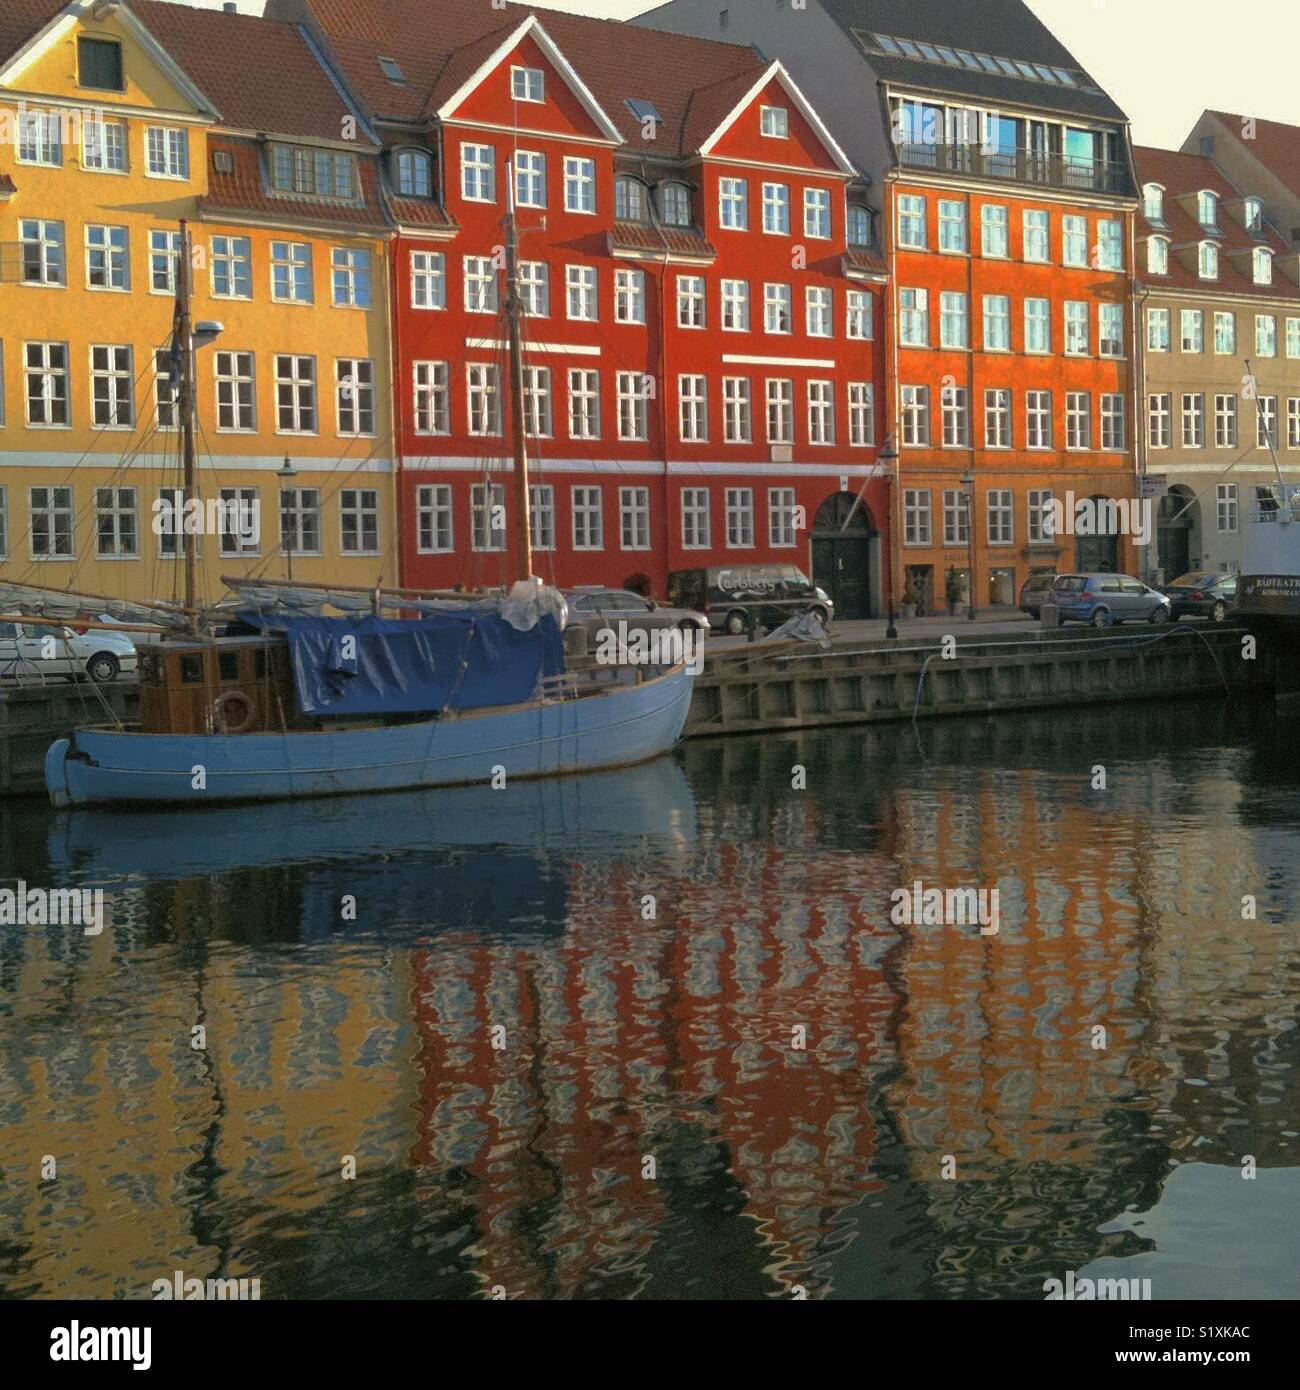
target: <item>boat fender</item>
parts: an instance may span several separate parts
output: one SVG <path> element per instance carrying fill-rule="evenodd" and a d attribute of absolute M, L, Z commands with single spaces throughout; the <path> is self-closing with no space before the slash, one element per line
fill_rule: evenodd
<path fill-rule="evenodd" d="M 218 696 L 213 705 L 213 719 L 217 731 L 224 734 L 240 734 L 247 731 L 253 723 L 256 715 L 256 708 L 251 698 L 239 690 L 229 690 Z"/>

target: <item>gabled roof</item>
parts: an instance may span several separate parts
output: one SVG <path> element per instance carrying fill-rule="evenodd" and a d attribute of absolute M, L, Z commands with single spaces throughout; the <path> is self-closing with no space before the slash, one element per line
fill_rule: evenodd
<path fill-rule="evenodd" d="M 1076 86 L 1004 75 L 872 51 L 867 56 L 877 75 L 891 83 L 968 97 L 976 100 L 1122 122 L 1128 118 L 1023 0 L 819 0 L 823 8 L 855 44 L 859 35 L 879 34 L 934 44 L 1071 70 L 1081 78 Z"/>
<path fill-rule="evenodd" d="M 1300 126 L 1265 120 L 1257 120 L 1229 113 L 1211 110 L 1208 114 L 1212 115 L 1231 131 L 1242 147 L 1250 153 L 1276 178 L 1295 194 L 1300 197 Z M 1242 133 L 1249 120 L 1253 126 L 1253 138 L 1247 141 Z"/>
<path fill-rule="evenodd" d="M 1272 286 L 1258 286 L 1253 281 L 1248 259 L 1234 260 L 1232 254 L 1264 246 L 1277 257 L 1288 253 L 1285 242 L 1267 225 L 1259 238 L 1248 232 L 1228 209 L 1221 209 L 1218 218 L 1219 235 L 1204 229 L 1195 216 L 1177 200 L 1204 191 L 1212 191 L 1225 203 L 1244 196 L 1207 157 L 1147 147 L 1134 147 L 1134 157 L 1140 184 L 1157 183 L 1164 188 L 1163 209 L 1165 226 L 1154 225 L 1146 218 L 1144 209 L 1139 212 L 1137 237 L 1166 236 L 1174 248 L 1208 240 L 1220 246 L 1219 277 L 1214 281 L 1201 280 L 1196 269 L 1182 264 L 1175 255 L 1169 257 L 1169 275 L 1147 275 L 1144 262 L 1139 263 L 1138 274 L 1154 291 L 1164 286 L 1199 290 L 1209 295 L 1219 292 L 1300 299 L 1300 286 L 1275 267 Z"/>

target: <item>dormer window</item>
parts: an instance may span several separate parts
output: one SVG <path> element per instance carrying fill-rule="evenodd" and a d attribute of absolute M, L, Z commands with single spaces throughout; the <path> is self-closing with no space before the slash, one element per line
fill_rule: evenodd
<path fill-rule="evenodd" d="M 1249 197 L 1244 200 L 1243 219 L 1245 229 L 1253 234 L 1260 234 L 1263 230 L 1263 201 L 1256 197 Z"/>
<path fill-rule="evenodd" d="M 1207 229 L 1217 228 L 1218 197 L 1213 191 L 1201 191 L 1198 196 L 1198 215 L 1201 225 Z"/>
<path fill-rule="evenodd" d="M 397 153 L 397 183 L 400 194 L 407 197 L 428 198 L 432 196 L 432 158 L 426 151 L 415 149 L 403 149 Z"/>
<path fill-rule="evenodd" d="M 788 111 L 783 107 L 761 106 L 761 132 L 763 136 L 774 138 L 785 139 L 789 137 Z"/>
<path fill-rule="evenodd" d="M 1218 247 L 1212 242 L 1200 242 L 1198 250 L 1198 271 L 1201 279 L 1217 279 L 1219 268 L 1219 254 Z"/>
<path fill-rule="evenodd" d="M 1163 206 L 1164 188 L 1157 184 L 1146 184 L 1143 189 L 1144 207 L 1144 214 L 1148 221 L 1154 224 L 1160 224 L 1164 223 Z"/>
<path fill-rule="evenodd" d="M 631 222 L 645 222 L 647 218 L 647 188 L 639 180 L 621 175 L 615 181 L 615 220 Z"/>
<path fill-rule="evenodd" d="M 1163 275 L 1168 274 L 1168 240 L 1162 237 L 1150 237 L 1147 244 L 1147 265 L 1148 273 Z"/>
<path fill-rule="evenodd" d="M 1252 257 L 1253 280 L 1256 285 L 1267 286 L 1273 283 L 1273 259 L 1271 253 L 1263 248 L 1255 248 Z"/>
<path fill-rule="evenodd" d="M 871 212 L 861 205 L 849 204 L 847 210 L 847 241 L 850 246 L 870 246 L 873 240 L 871 232 Z"/>
<path fill-rule="evenodd" d="M 516 66 L 512 70 L 512 84 L 513 96 L 516 101 L 539 103 L 544 102 L 544 72 L 540 69 Z"/>
<path fill-rule="evenodd" d="M 686 227 L 691 225 L 691 204 L 690 189 L 685 185 L 674 181 L 660 185 L 660 212 L 663 223 L 670 226 Z"/>
<path fill-rule="evenodd" d="M 116 41 L 98 38 L 78 37 L 78 81 L 80 86 L 96 90 L 124 92 L 123 62 L 121 45 Z"/>
<path fill-rule="evenodd" d="M 354 155 L 282 145 L 272 146 L 270 163 L 272 187 L 280 193 L 304 194 L 340 201 L 354 201 L 356 180 Z"/>

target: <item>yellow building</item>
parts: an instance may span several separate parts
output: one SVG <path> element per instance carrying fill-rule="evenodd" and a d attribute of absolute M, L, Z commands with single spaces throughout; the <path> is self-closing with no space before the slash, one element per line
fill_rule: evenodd
<path fill-rule="evenodd" d="M 222 573 L 365 585 L 396 578 L 385 215 L 375 143 L 294 26 L 144 0 L 127 5 L 105 0 L 2 0 L 0 27 L 0 580 L 130 598 L 173 598 L 183 594 L 182 536 L 160 532 L 159 499 L 174 496 L 181 477 L 175 377 L 170 352 L 182 219 L 193 236 L 193 320 L 221 325 L 222 332 L 196 355 L 198 490 L 202 499 L 248 503 L 243 534 L 209 515 L 212 529 L 198 538 L 200 594 L 219 597 Z"/>

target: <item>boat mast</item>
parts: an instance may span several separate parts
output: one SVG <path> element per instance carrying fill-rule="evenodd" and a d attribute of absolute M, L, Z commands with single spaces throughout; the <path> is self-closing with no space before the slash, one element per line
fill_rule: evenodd
<path fill-rule="evenodd" d="M 196 396 L 194 388 L 194 351 L 191 307 L 192 291 L 191 284 L 192 268 L 191 241 L 188 220 L 180 219 L 180 257 L 177 269 L 177 292 L 173 352 L 179 355 L 179 397 L 183 466 L 183 508 L 179 530 L 184 562 L 184 606 L 188 613 L 188 631 L 198 633 L 195 617 L 197 536 L 185 535 L 185 520 L 191 513 L 191 499 L 196 498 L 195 435 Z"/>
<path fill-rule="evenodd" d="M 513 479 L 516 546 L 516 578 L 526 581 L 532 579 L 532 546 L 530 521 L 528 465 L 526 447 L 521 324 L 523 313 L 518 276 L 518 231 L 515 208 L 514 166 L 512 160 L 508 167 L 508 191 L 506 221 L 506 306 L 509 340 L 511 411 L 513 435 Z"/>

